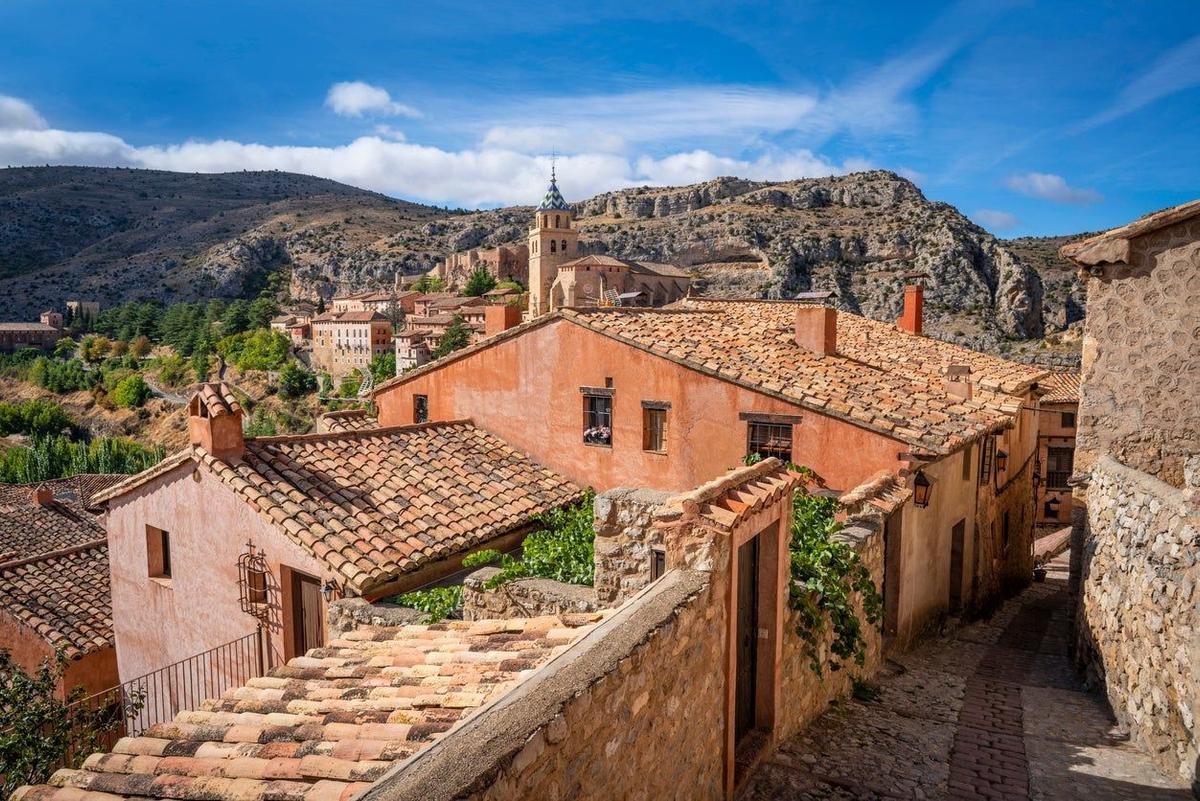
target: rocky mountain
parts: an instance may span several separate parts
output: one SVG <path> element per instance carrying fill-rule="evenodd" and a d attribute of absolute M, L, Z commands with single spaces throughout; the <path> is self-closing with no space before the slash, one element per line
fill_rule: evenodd
<path fill-rule="evenodd" d="M 531 206 L 463 213 L 408 203 L 321 179 L 278 172 L 206 175 L 86 168 L 20 168 L 0 171 L 0 319 L 26 318 L 71 296 L 96 297 L 107 304 L 131 297 L 174 299 L 239 294 L 267 270 L 291 269 L 293 293 L 301 297 L 390 284 L 396 274 L 426 271 L 454 250 L 523 241 Z M 576 203 L 583 251 L 682 264 L 694 272 L 699 290 L 709 294 L 787 297 L 805 290 L 834 289 L 841 307 L 884 320 L 899 315 L 905 274 L 925 273 L 927 329 L 940 337 L 991 350 L 1016 352 L 1018 340 L 1034 340 L 1064 329 L 1082 315 L 1082 295 L 1070 266 L 1056 254 L 1058 246 L 1073 237 L 1000 241 L 947 204 L 928 201 L 914 184 L 891 172 L 875 171 L 834 177 L 770 183 L 728 178 L 675 188 L 633 188 L 603 194 Z"/>

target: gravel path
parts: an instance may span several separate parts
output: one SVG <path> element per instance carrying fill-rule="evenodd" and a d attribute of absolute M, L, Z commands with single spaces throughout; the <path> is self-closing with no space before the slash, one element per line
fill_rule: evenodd
<path fill-rule="evenodd" d="M 1117 730 L 1102 698 L 1084 691 L 1067 658 L 1069 601 L 1066 592 L 1066 556 L 1051 562 L 1048 578 L 1006 603 L 991 619 L 962 628 L 891 661 L 880 676 L 880 697 L 868 702 L 848 699 L 837 704 L 805 731 L 783 744 L 775 757 L 759 766 L 739 797 L 745 801 L 764 799 L 915 799 L 1040 801 L 1193 801 L 1183 781 L 1162 776 Z"/>

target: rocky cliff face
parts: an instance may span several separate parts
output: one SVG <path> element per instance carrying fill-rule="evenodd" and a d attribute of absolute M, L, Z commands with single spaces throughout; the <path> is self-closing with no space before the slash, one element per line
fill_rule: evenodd
<path fill-rule="evenodd" d="M 27 168 L 0 172 L 0 318 L 25 319 L 72 296 L 95 297 L 108 305 L 129 298 L 183 299 L 240 293 L 259 274 L 280 268 L 291 270 L 293 295 L 305 297 L 390 285 L 395 275 L 430 270 L 451 251 L 523 241 L 532 207 L 455 212 L 400 201 L 315 178 L 279 173 L 242 173 L 213 176 L 82 168 Z M 576 203 L 583 250 L 681 264 L 695 273 L 697 290 L 713 295 L 783 297 L 811 289 L 834 289 L 841 307 L 882 320 L 899 316 L 905 274 L 925 273 L 927 328 L 939 337 L 986 349 L 1010 353 L 1016 343 L 1063 329 L 1081 316 L 1081 297 L 1071 271 L 1055 254 L 1060 240 L 999 241 L 948 205 L 927 200 L 915 185 L 894 173 L 877 171 L 772 184 L 726 177 L 686 187 L 625 189 Z"/>

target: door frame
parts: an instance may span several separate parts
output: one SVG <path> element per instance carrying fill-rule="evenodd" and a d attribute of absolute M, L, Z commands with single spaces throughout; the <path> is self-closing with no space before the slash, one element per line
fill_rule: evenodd
<path fill-rule="evenodd" d="M 304 654 L 297 649 L 296 627 L 298 622 L 296 616 L 297 607 L 300 599 L 296 597 L 295 589 L 298 581 L 305 580 L 314 582 L 320 587 L 320 578 L 307 572 L 285 565 L 280 565 L 283 624 L 284 661 Z M 318 594 L 319 602 L 318 612 L 323 630 L 327 634 L 325 623 L 327 612 L 325 601 Z"/>

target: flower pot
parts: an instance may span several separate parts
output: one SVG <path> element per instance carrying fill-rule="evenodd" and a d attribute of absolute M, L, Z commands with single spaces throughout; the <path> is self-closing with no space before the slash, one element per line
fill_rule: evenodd
<path fill-rule="evenodd" d="M 1034 568 L 1034 582 L 1042 582 L 1046 579 L 1047 572 L 1046 567 L 1039 566 Z"/>

